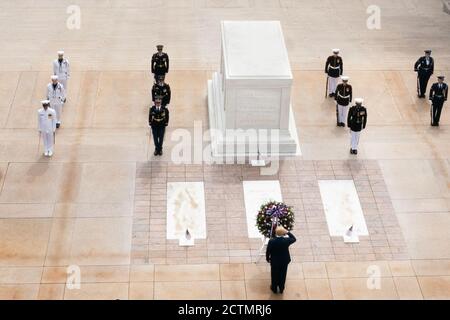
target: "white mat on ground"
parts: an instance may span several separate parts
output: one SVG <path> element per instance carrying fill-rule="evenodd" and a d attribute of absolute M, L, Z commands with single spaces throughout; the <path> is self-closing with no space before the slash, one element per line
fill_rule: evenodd
<path fill-rule="evenodd" d="M 203 182 L 172 182 L 167 184 L 167 239 L 178 239 L 184 236 L 187 228 L 194 239 L 206 239 L 206 224 L 205 205 L 204 186 Z"/>
<path fill-rule="evenodd" d="M 368 231 L 359 199 L 353 180 L 318 180 L 319 187 L 324 208 L 330 236 L 343 236 L 346 231 L 353 225 L 354 226 L 353 230 L 357 233 L 358 236 L 368 236 Z"/>

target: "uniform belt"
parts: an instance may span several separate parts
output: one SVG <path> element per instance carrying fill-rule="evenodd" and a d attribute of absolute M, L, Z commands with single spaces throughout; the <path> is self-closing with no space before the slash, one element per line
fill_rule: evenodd
<path fill-rule="evenodd" d="M 159 65 L 157 66 L 159 67 L 163 67 L 165 66 L 161 64 Z"/>
<path fill-rule="evenodd" d="M 434 97 L 442 98 L 445 96 L 443 95 L 434 95 Z"/>
<path fill-rule="evenodd" d="M 340 66 L 334 67 L 330 65 L 329 67 L 333 69 L 340 69 Z"/>
<path fill-rule="evenodd" d="M 338 96 L 342 98 L 349 98 L 350 96 L 351 95 L 343 96 L 339 93 L 338 92 Z"/>

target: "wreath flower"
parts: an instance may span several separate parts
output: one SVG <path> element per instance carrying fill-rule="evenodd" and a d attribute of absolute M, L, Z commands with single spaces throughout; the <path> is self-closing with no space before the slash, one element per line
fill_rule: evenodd
<path fill-rule="evenodd" d="M 284 227 L 286 230 L 291 231 L 293 228 L 295 219 L 294 218 L 294 213 L 291 207 L 281 202 L 273 201 L 269 201 L 261 206 L 258 212 L 256 221 L 256 225 L 261 234 L 265 237 L 270 238 L 275 237 L 275 228 L 280 225 Z"/>

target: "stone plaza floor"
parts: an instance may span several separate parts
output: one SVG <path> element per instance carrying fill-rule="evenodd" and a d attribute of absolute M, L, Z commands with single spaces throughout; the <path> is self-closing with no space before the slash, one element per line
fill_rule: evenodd
<path fill-rule="evenodd" d="M 66 29 L 67 10 L 72 1 L 28 0 L 0 1 L 0 147 L 0 299 L 450 299 L 450 111 L 445 106 L 439 127 L 429 127 L 429 101 L 417 98 L 413 63 L 430 47 L 436 62 L 435 76 L 441 73 L 450 78 L 450 16 L 442 11 L 442 0 L 376 0 L 381 12 L 381 30 L 371 30 L 366 27 L 368 1 L 308 0 L 79 0 L 81 27 L 78 31 Z M 177 142 L 170 138 L 178 128 L 193 132 L 196 126 L 208 130 L 207 81 L 220 66 L 220 20 L 281 20 L 294 78 L 292 101 L 302 155 L 282 160 L 277 175 L 262 176 L 259 169 L 248 165 L 174 164 L 170 154 Z M 298 240 L 291 248 L 292 259 L 284 296 L 274 295 L 269 291 L 270 268 L 258 254 L 261 240 L 248 238 L 242 182 L 250 180 L 279 180 L 284 201 L 295 208 L 296 222 L 294 232 Z M 326 57 L 335 46 L 340 48 L 355 96 L 362 96 L 368 109 L 368 126 L 362 134 L 358 156 L 349 155 L 349 132 L 336 126 L 334 101 L 324 98 L 325 78 L 323 70 Z M 178 241 L 166 239 L 167 182 L 204 181 L 208 239 L 198 240 L 193 248 L 178 247 Z M 319 190 L 318 180 L 354 180 L 370 236 L 360 236 L 360 244 L 344 244 L 342 238 L 330 237 Z M 50 159 L 41 156 L 35 117 L 51 74 L 51 63 L 59 49 L 64 49 L 73 69 L 61 127 L 57 134 L 54 156 Z M 149 72 L 149 59 L 160 41 L 171 57 L 171 68 L 166 80 L 172 88 L 171 118 L 163 156 L 155 159 L 147 125 L 152 78 Z M 68 265 L 81 269 L 81 288 L 72 290 L 66 287 Z M 368 271 L 375 266 L 380 274 L 380 288 L 368 288 Z"/>

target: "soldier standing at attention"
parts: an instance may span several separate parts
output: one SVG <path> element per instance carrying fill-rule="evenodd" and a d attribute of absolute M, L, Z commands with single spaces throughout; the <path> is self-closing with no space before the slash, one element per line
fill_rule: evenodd
<path fill-rule="evenodd" d="M 417 92 L 419 98 L 425 98 L 427 90 L 427 85 L 430 78 L 434 71 L 434 60 L 431 56 L 431 50 L 425 50 L 425 56 L 420 57 L 415 64 L 414 69 L 417 73 Z"/>
<path fill-rule="evenodd" d="M 438 82 L 433 84 L 430 90 L 429 98 L 432 102 L 431 109 L 431 126 L 439 126 L 439 122 L 442 109 L 445 101 L 447 101 L 448 95 L 448 85 L 444 82 L 445 76 L 438 76 Z"/>
<path fill-rule="evenodd" d="M 352 85 L 348 84 L 349 76 L 341 76 L 342 83 L 337 86 L 335 94 L 335 98 L 337 105 L 337 126 L 344 127 L 346 126 L 348 107 L 352 100 Z"/>
<path fill-rule="evenodd" d="M 54 75 L 58 76 L 58 80 L 63 86 L 65 90 L 66 95 L 67 97 L 68 87 L 68 80 L 70 77 L 70 66 L 69 61 L 65 58 L 64 57 L 64 51 L 59 51 L 57 53 L 58 55 L 58 59 L 54 60 L 53 63 L 53 75 Z"/>
<path fill-rule="evenodd" d="M 339 55 L 340 49 L 333 49 L 333 55 L 328 57 L 326 63 L 325 68 L 325 72 L 328 76 L 327 77 L 327 92 L 330 97 L 334 97 L 335 93 L 338 82 L 339 77 L 343 74 L 343 60 Z"/>
<path fill-rule="evenodd" d="M 151 108 L 149 114 L 149 126 L 151 127 L 155 148 L 154 155 L 156 156 L 160 155 L 161 157 L 163 153 L 163 144 L 166 126 L 168 126 L 169 120 L 169 110 L 162 105 L 162 98 L 158 96 L 155 99 L 155 104 Z"/>
<path fill-rule="evenodd" d="M 170 103 L 171 99 L 171 90 L 169 85 L 164 82 L 165 76 L 161 75 L 159 75 L 156 82 L 153 86 L 152 91 L 152 101 L 154 102 L 156 97 L 159 96 L 162 98 L 162 106 L 167 108 Z"/>
<path fill-rule="evenodd" d="M 157 45 L 157 53 L 153 54 L 151 64 L 151 71 L 154 75 L 156 81 L 157 80 L 157 76 L 162 75 L 167 75 L 165 74 L 169 72 L 169 58 L 167 54 L 162 51 L 163 49 L 163 45 Z"/>
<path fill-rule="evenodd" d="M 48 157 L 52 157 L 56 127 L 56 113 L 54 109 L 50 108 L 50 100 L 45 100 L 41 102 L 43 107 L 38 110 L 38 130 L 40 138 L 42 138 L 44 143 L 44 156 Z"/>
<path fill-rule="evenodd" d="M 47 98 L 50 102 L 50 107 L 56 111 L 56 128 L 60 128 L 61 123 L 62 119 L 62 112 L 64 104 L 66 101 L 65 89 L 63 85 L 58 81 L 58 76 L 54 75 L 50 77 L 52 82 L 47 85 Z"/>
<path fill-rule="evenodd" d="M 350 153 L 356 155 L 359 142 L 360 135 L 362 130 L 365 129 L 367 121 L 367 110 L 363 105 L 362 107 L 363 99 L 358 97 L 355 101 L 356 105 L 351 107 L 348 113 L 347 124 L 350 129 L 351 137 L 351 146 Z"/>

